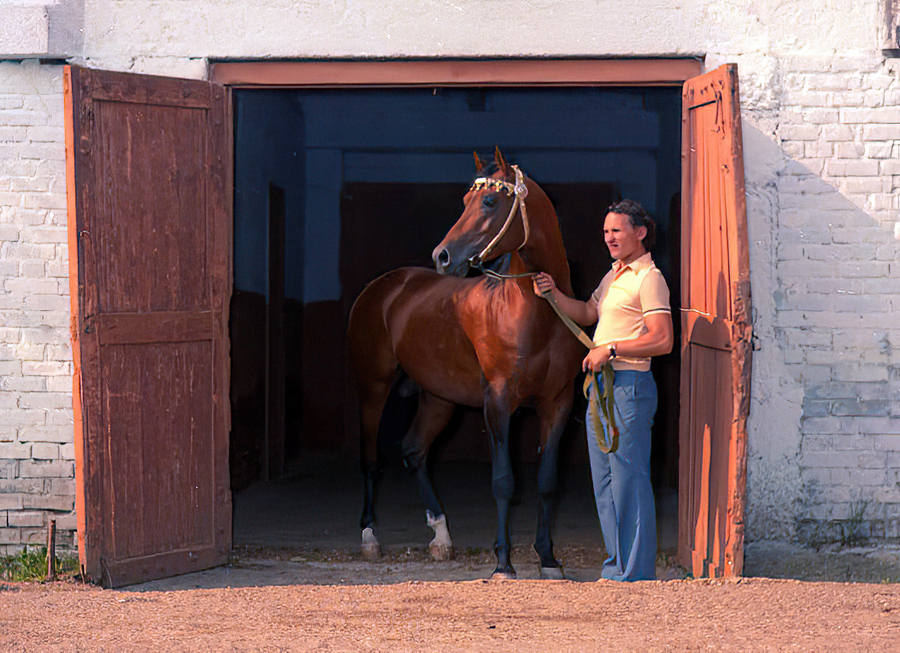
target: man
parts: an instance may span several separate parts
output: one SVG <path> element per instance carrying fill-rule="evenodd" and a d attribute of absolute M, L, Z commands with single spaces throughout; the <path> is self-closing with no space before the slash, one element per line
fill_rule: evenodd
<path fill-rule="evenodd" d="M 673 331 L 668 286 L 648 253 L 655 236 L 655 224 L 639 203 L 625 199 L 608 208 L 603 227 L 604 239 L 615 263 L 587 302 L 581 301 L 562 294 L 548 274 L 539 272 L 534 279 L 534 292 L 551 291 L 560 307 L 570 318 L 584 326 L 597 323 L 593 341 L 595 345 L 584 358 L 583 371 L 600 372 L 605 364 L 610 363 L 614 371 L 615 422 L 620 434 L 618 450 L 608 454 L 600 450 L 591 419 L 587 420 L 587 436 L 595 500 L 608 558 L 604 563 L 602 578 L 626 581 L 654 579 L 657 546 L 654 498 L 649 473 L 652 422 L 657 406 L 657 390 L 650 371 L 650 357 L 669 353 L 673 345 Z M 602 427 L 606 432 L 608 425 L 601 415 Z"/>

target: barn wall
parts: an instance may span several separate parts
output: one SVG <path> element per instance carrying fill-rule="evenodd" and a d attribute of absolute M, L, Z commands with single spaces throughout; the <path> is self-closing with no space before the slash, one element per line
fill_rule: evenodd
<path fill-rule="evenodd" d="M 779 537 L 784 530 L 806 543 L 894 539 L 900 536 L 900 433 L 898 356 L 900 330 L 892 315 L 900 307 L 898 253 L 900 90 L 897 59 L 884 61 L 877 50 L 853 56 L 782 57 L 778 63 L 777 123 L 764 133 L 765 120 L 755 124 L 748 137 L 755 142 L 749 153 L 772 163 L 768 179 L 753 179 L 750 230 L 756 245 L 752 265 L 760 351 L 754 370 L 754 421 L 750 493 L 754 536 Z M 755 176 L 765 169 L 748 161 Z M 755 506 L 770 504 L 769 515 Z M 790 483 L 779 482 L 784 476 L 794 476 Z M 796 418 L 788 424 L 780 416 Z M 792 437 L 795 425 L 800 438 Z"/>
<path fill-rule="evenodd" d="M 459 0 L 452 2 L 295 2 L 291 0 L 140 1 L 83 0 L 83 43 L 73 62 L 109 69 L 204 78 L 209 58 L 602 56 L 611 55 L 703 55 L 707 70 L 726 62 L 738 62 L 741 86 L 756 345 L 749 426 L 747 537 L 810 541 L 900 537 L 900 414 L 896 408 L 900 379 L 895 353 L 900 331 L 890 314 L 898 308 L 897 230 L 900 130 L 898 60 L 881 56 L 886 34 L 881 0 L 831 0 L 812 11 L 802 0 L 687 0 L 675 8 L 664 0 L 553 3 Z M 67 512 L 71 506 L 71 441 L 67 309 L 61 69 L 57 64 L 0 63 L 0 231 L 2 299 L 0 306 L 0 547 L 30 540 L 47 507 Z"/>

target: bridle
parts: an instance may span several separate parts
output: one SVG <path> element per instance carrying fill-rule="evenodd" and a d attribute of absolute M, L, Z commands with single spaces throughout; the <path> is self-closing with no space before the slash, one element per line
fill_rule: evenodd
<path fill-rule="evenodd" d="M 517 165 L 511 166 L 515 172 L 515 183 L 486 177 L 480 177 L 475 180 L 469 190 L 470 192 L 485 189 L 491 189 L 501 191 L 513 197 L 513 202 L 506 220 L 501 228 L 488 244 L 477 254 L 472 256 L 468 261 L 469 266 L 489 273 L 487 269 L 483 267 L 483 261 L 493 250 L 507 232 L 518 209 L 521 214 L 524 231 L 524 240 L 517 250 L 522 249 L 528 240 L 530 229 L 525 203 L 528 193 L 523 174 Z"/>

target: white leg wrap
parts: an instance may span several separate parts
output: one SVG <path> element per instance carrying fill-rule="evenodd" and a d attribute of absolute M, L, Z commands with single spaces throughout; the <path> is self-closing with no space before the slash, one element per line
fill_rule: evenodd
<path fill-rule="evenodd" d="M 427 525 L 434 530 L 435 536 L 429 546 L 430 553 L 435 560 L 444 561 L 451 559 L 453 554 L 453 550 L 452 541 L 447 527 L 445 514 L 436 519 L 431 511 L 426 511 L 426 517 Z"/>

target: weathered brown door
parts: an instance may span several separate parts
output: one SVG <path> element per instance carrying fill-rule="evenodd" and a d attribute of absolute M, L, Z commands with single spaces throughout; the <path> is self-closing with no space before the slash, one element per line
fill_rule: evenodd
<path fill-rule="evenodd" d="M 746 467 L 746 420 L 748 415 L 751 341 L 749 266 L 737 66 L 727 65 L 685 83 L 683 91 L 682 323 L 681 404 L 679 489 L 679 555 L 682 564 L 696 576 L 734 576 L 742 574 Z"/>
<path fill-rule="evenodd" d="M 230 136 L 224 88 L 204 82 L 159 78 L 66 67 L 65 80 L 70 273 L 72 305 L 78 539 L 82 568 L 93 579 L 111 587 L 198 570 L 225 562 L 231 545 L 231 502 L 227 461 L 229 425 L 227 308 L 231 289 Z"/>

